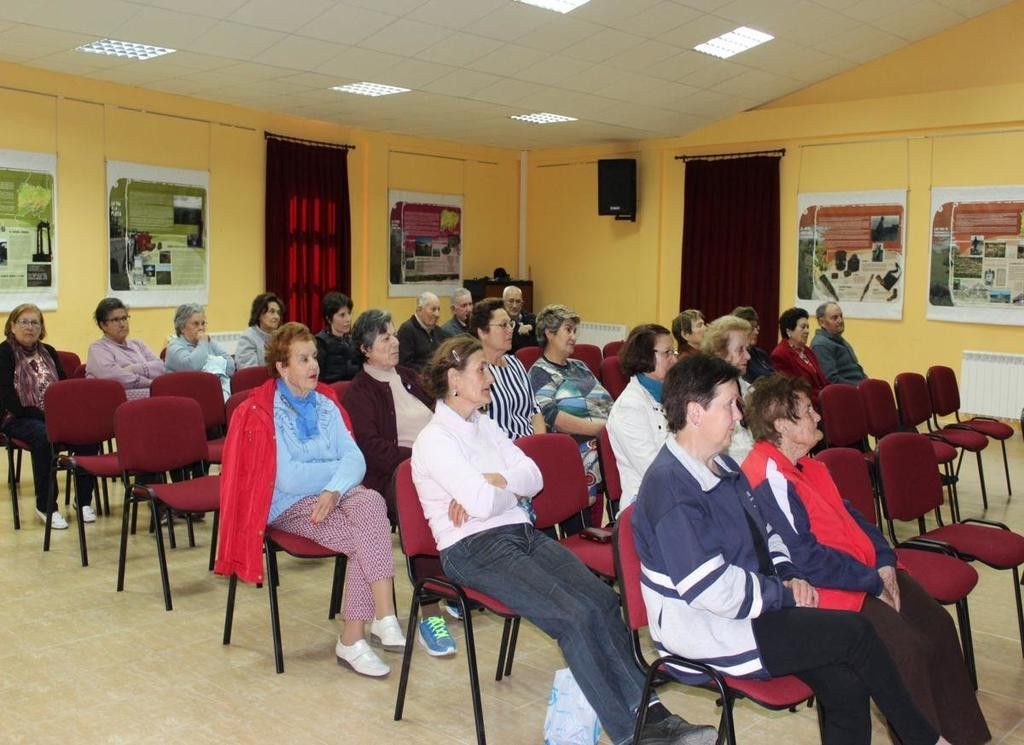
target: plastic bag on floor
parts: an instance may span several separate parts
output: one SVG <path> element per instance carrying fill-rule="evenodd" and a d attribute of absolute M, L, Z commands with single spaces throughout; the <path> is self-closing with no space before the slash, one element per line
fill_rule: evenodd
<path fill-rule="evenodd" d="M 600 737 L 601 727 L 597 716 L 568 668 L 558 670 L 555 674 L 547 709 L 544 728 L 544 745 L 596 745 Z"/>

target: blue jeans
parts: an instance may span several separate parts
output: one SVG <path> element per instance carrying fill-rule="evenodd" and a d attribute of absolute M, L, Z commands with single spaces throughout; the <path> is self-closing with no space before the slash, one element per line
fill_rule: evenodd
<path fill-rule="evenodd" d="M 496 527 L 468 537 L 440 552 L 445 574 L 452 579 L 496 598 L 556 640 L 573 675 L 612 741 L 619 744 L 630 742 L 645 678 L 633 659 L 629 634 L 622 621 L 617 594 L 592 574 L 571 552 L 529 524 Z"/>
<path fill-rule="evenodd" d="M 47 504 L 49 497 L 49 491 L 45 486 L 50 483 L 52 450 L 47 437 L 45 422 L 41 420 L 27 417 L 13 418 L 3 426 L 3 433 L 9 437 L 13 437 L 23 441 L 30 447 L 34 482 L 36 494 L 36 508 L 45 515 L 48 511 Z M 91 505 L 95 477 L 80 474 L 76 479 L 78 497 L 82 505 Z M 72 448 L 76 454 L 96 454 L 100 451 L 97 445 Z"/>

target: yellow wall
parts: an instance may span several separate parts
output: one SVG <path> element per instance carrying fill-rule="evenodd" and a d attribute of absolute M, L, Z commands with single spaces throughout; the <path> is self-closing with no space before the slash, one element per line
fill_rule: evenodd
<path fill-rule="evenodd" d="M 244 328 L 252 298 L 263 290 L 264 130 L 296 137 L 354 144 L 349 161 L 352 226 L 352 293 L 357 312 L 368 307 L 388 307 L 399 323 L 413 311 L 414 299 L 387 297 L 387 191 L 391 188 L 465 195 L 464 277 L 487 275 L 496 266 L 516 267 L 519 175 L 518 152 L 370 132 L 9 65 L 0 63 L 0 148 L 58 153 L 58 310 L 46 313 L 49 340 L 54 346 L 83 354 L 99 333 L 90 316 L 96 304 L 106 293 L 106 159 L 210 171 L 211 283 L 207 316 L 212 330 L 229 331 Z M 133 309 L 131 333 L 159 351 L 172 329 L 172 308 Z"/>
<path fill-rule="evenodd" d="M 764 108 L 736 115 L 685 137 L 605 147 L 536 151 L 529 156 L 528 255 L 540 302 L 567 301 L 588 321 L 634 324 L 654 320 L 667 324 L 677 311 L 679 302 L 684 167 L 675 155 L 787 148 L 781 163 L 781 307 L 789 307 L 795 300 L 797 193 L 803 192 L 906 188 L 908 193 L 907 250 L 903 321 L 851 320 L 846 333 L 870 374 L 891 380 L 897 372 L 946 363 L 958 371 L 962 349 L 1024 352 L 1024 331 L 1021 327 L 926 321 L 931 187 L 1024 183 L 1024 72 L 1012 46 L 990 42 L 1024 23 L 1022 0 Z M 619 223 L 596 214 L 596 158 L 637 156 L 640 180 L 638 223 Z M 937 88 L 948 65 L 947 51 L 963 48 L 976 53 L 955 56 L 958 72 L 947 90 Z M 767 320 L 764 334 L 771 335 L 774 324 Z"/>

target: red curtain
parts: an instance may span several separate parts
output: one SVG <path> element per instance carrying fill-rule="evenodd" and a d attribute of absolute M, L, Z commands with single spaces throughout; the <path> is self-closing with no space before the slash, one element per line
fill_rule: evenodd
<path fill-rule="evenodd" d="M 779 313 L 780 225 L 779 157 L 752 156 L 726 159 L 690 160 L 686 161 L 680 310 L 691 308 L 699 309 L 709 321 L 741 305 L 752 305 L 758 313 L 763 331 L 758 345 L 771 350 L 775 342 L 773 333 Z"/>
<path fill-rule="evenodd" d="M 320 300 L 327 291 L 338 290 L 350 295 L 351 249 L 347 149 L 267 137 L 265 235 L 266 289 L 280 296 L 287 306 L 287 320 L 305 323 L 315 334 L 323 325 L 320 310 Z"/>

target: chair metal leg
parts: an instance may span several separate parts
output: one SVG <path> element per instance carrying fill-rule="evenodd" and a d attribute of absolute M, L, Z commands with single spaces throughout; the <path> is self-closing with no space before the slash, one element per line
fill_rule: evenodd
<path fill-rule="evenodd" d="M 172 611 L 172 604 L 168 573 L 166 562 L 166 553 L 164 545 L 162 526 L 160 525 L 159 512 L 160 508 L 156 499 L 150 499 L 150 505 L 155 525 L 158 560 L 161 576 L 163 594 L 165 605 L 165 610 Z M 162 507 L 169 512 L 170 508 L 165 505 Z"/>
<path fill-rule="evenodd" d="M 973 643 L 967 598 L 963 599 L 955 604 L 962 649 L 967 670 L 974 690 L 978 690 L 976 663 L 974 654 Z"/>
<path fill-rule="evenodd" d="M 167 519 L 167 527 L 170 549 L 176 549 L 176 537 L 174 527 L 174 511 L 168 507 L 166 511 Z M 154 525 L 154 530 L 158 527 L 157 523 L 159 515 L 154 512 L 150 518 Z"/>
<path fill-rule="evenodd" d="M 504 672 L 505 662 L 509 640 L 512 622 L 512 618 L 504 618 L 502 636 L 500 641 L 495 680 L 500 683 Z"/>
<path fill-rule="evenodd" d="M 506 677 L 511 675 L 520 622 L 520 618 L 516 617 L 513 622 L 512 631 L 504 674 Z"/>
<path fill-rule="evenodd" d="M 410 668 L 416 630 L 416 626 L 421 602 L 420 595 L 422 583 L 417 583 L 413 589 L 411 604 L 407 625 L 406 644 L 403 656 L 394 716 L 394 721 L 400 721 L 402 718 Z"/>
<path fill-rule="evenodd" d="M 213 572 L 215 563 L 218 539 L 219 535 L 219 510 L 213 512 L 212 532 L 211 536 L 209 561 L 208 570 Z"/>
<path fill-rule="evenodd" d="M 49 551 L 52 531 L 52 515 L 57 506 L 56 493 L 56 480 L 52 473 L 49 482 L 49 487 L 50 491 L 48 496 L 46 518 L 44 533 L 44 537 L 43 552 Z"/>
<path fill-rule="evenodd" d="M 189 541 L 189 547 L 194 549 L 195 545 L 195 538 L 194 529 L 193 518 L 191 513 L 187 513 L 186 518 L 186 522 L 187 530 Z"/>
<path fill-rule="evenodd" d="M 1012 489 L 1010 479 L 1005 440 L 1000 440 L 1005 475 L 1008 493 L 1008 502 L 1010 497 L 1012 497 Z"/>
<path fill-rule="evenodd" d="M 17 476 L 20 469 L 21 451 L 18 449 L 18 458 L 19 466 L 16 470 L 15 461 L 14 449 L 8 444 L 7 448 L 8 470 L 8 481 L 10 488 L 12 500 L 13 520 L 15 530 L 20 530 L 20 520 L 18 500 L 18 480 Z"/>
<path fill-rule="evenodd" d="M 340 611 L 341 607 L 344 580 L 347 564 L 347 557 L 340 553 L 335 559 L 334 573 L 333 577 L 331 601 L 329 612 L 329 619 L 333 620 Z"/>
<path fill-rule="evenodd" d="M 127 545 L 130 519 L 132 522 L 132 531 L 134 534 L 134 518 L 130 518 L 130 513 L 133 515 L 137 514 L 137 501 L 131 491 L 130 485 L 125 480 L 125 489 L 124 506 L 122 514 L 122 523 L 120 539 L 117 581 L 116 588 L 118 592 L 123 591 L 124 585 Z"/>
<path fill-rule="evenodd" d="M 981 452 L 980 450 L 976 452 L 976 457 L 980 484 L 983 500 L 984 510 L 988 508 L 987 494 Z"/>
<path fill-rule="evenodd" d="M 237 574 L 232 574 L 229 580 L 229 583 L 223 634 L 223 645 L 229 645 L 231 640 L 233 619 L 233 615 L 237 585 Z"/>
<path fill-rule="evenodd" d="M 271 616 L 272 638 L 274 649 L 275 667 L 277 674 L 284 673 L 283 651 L 282 647 L 277 588 L 277 570 L 276 557 L 272 558 L 276 552 L 270 548 L 269 544 L 266 544 L 267 584 Z"/>
<path fill-rule="evenodd" d="M 460 593 L 459 605 L 464 621 L 466 644 L 466 653 L 474 715 L 474 719 L 478 745 L 485 745 L 486 742 L 478 670 L 470 609 L 464 598 Z"/>
<path fill-rule="evenodd" d="M 1013 583 L 1016 605 L 1018 627 L 1022 651 L 1022 656 L 1024 656 L 1024 609 L 1022 609 L 1021 584 L 1019 570 L 1016 566 L 1012 568 Z"/>
<path fill-rule="evenodd" d="M 70 468 L 68 471 L 69 477 L 67 481 L 68 485 L 68 491 L 74 493 L 74 505 L 76 513 L 77 532 L 79 541 L 81 562 L 83 567 L 88 567 L 88 558 L 87 545 L 84 524 L 82 517 L 82 511 L 81 496 L 78 489 L 77 479 L 74 480 L 74 484 L 72 486 L 70 475 L 72 472 Z"/>

